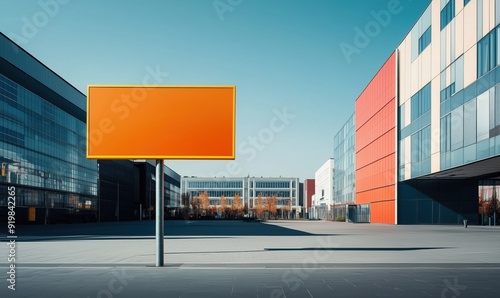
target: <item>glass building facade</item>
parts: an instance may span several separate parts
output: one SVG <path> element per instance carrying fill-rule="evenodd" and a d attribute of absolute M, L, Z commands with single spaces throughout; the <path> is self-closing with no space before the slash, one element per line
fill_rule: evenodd
<path fill-rule="evenodd" d="M 334 197 L 333 195 L 334 205 L 345 204 L 353 204 L 355 201 L 355 115 L 353 114 L 340 130 L 337 133 L 334 138 L 334 167 L 335 171 L 334 178 Z"/>
<path fill-rule="evenodd" d="M 465 218 L 471 223 L 480 223 L 485 213 L 480 204 L 491 201 L 491 196 L 482 196 L 490 186 L 484 184 L 496 185 L 500 175 L 500 171 L 496 165 L 500 163 L 500 90 L 499 85 L 500 81 L 498 36 L 500 20 L 500 3 L 496 1 L 471 1 L 433 0 L 399 47 L 399 122 L 398 201 L 397 208 L 399 224 L 461 223 Z M 429 43 L 425 48 L 417 46 L 422 39 L 429 39 Z M 425 36 L 430 29 L 432 39 Z"/>
<path fill-rule="evenodd" d="M 35 217 L 29 219 L 36 222 L 45 221 L 46 216 L 52 222 L 69 216 L 78 217 L 83 220 L 95 220 L 97 209 L 97 180 L 98 176 L 97 161 L 86 159 L 85 141 L 86 137 L 85 112 L 84 107 L 86 100 L 85 96 L 58 76 L 3 35 L 0 35 L 0 161 L 2 165 L 2 174 L 0 178 L 0 192 L 7 193 L 7 187 L 12 186 L 16 187 L 16 219 L 19 223 L 28 221 L 28 207 L 35 211 Z M 0 206 L 5 209 L 7 205 L 6 196 L 0 196 Z"/>

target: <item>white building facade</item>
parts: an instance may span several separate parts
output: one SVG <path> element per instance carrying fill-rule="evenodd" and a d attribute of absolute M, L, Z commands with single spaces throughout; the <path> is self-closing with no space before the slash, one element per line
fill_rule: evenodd
<path fill-rule="evenodd" d="M 277 210 L 289 206 L 291 210 L 291 216 L 296 217 L 301 211 L 301 207 L 299 204 L 299 178 L 269 177 L 233 177 L 229 178 L 221 177 L 183 177 L 181 180 L 181 189 L 183 194 L 185 193 L 189 194 L 191 199 L 207 190 L 211 206 L 218 206 L 221 195 L 228 199 L 228 204 L 232 204 L 235 194 L 240 194 L 241 205 L 247 205 L 250 213 L 255 204 L 255 201 L 260 194 L 264 201 L 267 197 L 277 196 Z"/>
<path fill-rule="evenodd" d="M 326 219 L 330 219 L 328 214 L 334 204 L 334 159 L 330 158 L 316 171 L 315 176 L 315 194 L 313 198 L 313 218 Z"/>

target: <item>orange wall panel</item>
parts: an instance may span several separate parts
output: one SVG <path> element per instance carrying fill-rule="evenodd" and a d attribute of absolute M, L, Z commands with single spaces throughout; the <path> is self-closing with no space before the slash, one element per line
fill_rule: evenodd
<path fill-rule="evenodd" d="M 370 205 L 370 222 L 372 223 L 395 224 L 395 205 L 394 201 L 386 201 L 382 202 L 375 202 Z"/>
<path fill-rule="evenodd" d="M 396 92 L 395 88 L 396 78 L 396 54 L 394 53 L 386 62 L 361 94 L 356 101 L 356 133 L 355 137 L 356 163 L 356 204 L 370 204 L 371 222 L 394 224 L 395 208 L 396 156 Z"/>

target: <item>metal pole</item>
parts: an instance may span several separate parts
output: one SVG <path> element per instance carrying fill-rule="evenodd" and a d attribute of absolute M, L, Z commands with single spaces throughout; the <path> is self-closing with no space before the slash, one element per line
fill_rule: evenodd
<path fill-rule="evenodd" d="M 159 159 L 156 162 L 156 253 L 157 251 L 156 260 L 156 267 L 164 266 L 164 203 L 164 171 L 163 160 Z"/>
<path fill-rule="evenodd" d="M 120 202 L 120 201 L 119 185 L 120 185 L 118 180 L 117 187 L 117 194 L 118 198 L 117 199 L 117 220 L 119 223 L 120 210 L 120 206 L 119 208 Z"/>
<path fill-rule="evenodd" d="M 150 220 L 152 219 L 151 215 L 152 203 L 151 199 L 152 185 L 152 179 L 150 176 L 150 181 L 149 198 L 149 202 L 148 215 L 148 219 Z"/>

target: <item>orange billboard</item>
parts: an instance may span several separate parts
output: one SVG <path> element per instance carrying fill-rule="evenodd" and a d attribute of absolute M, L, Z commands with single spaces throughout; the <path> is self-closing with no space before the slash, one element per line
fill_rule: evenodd
<path fill-rule="evenodd" d="M 128 85 L 120 86 L 98 85 L 88 85 L 87 96 L 87 158 L 92 159 L 235 159 L 235 120 L 236 115 L 235 86 L 140 86 Z"/>

